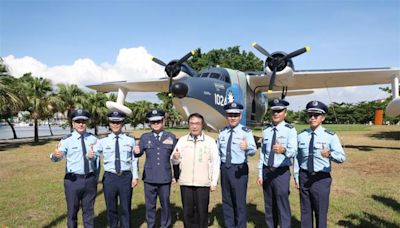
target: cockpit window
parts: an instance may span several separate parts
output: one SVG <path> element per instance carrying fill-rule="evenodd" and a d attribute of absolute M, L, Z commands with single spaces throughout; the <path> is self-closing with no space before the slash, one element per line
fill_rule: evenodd
<path fill-rule="evenodd" d="M 219 79 L 220 78 L 220 74 L 216 73 L 211 73 L 210 76 L 210 78 Z"/>
<path fill-rule="evenodd" d="M 209 73 L 203 73 L 199 76 L 203 78 L 204 78 L 208 77 Z"/>

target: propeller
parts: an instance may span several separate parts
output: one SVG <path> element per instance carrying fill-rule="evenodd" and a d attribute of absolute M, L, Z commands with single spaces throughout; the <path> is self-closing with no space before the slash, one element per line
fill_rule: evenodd
<path fill-rule="evenodd" d="M 167 64 L 161 60 L 153 56 L 151 58 L 152 61 L 160 65 L 165 67 L 165 71 L 169 78 L 168 95 L 169 97 L 173 96 L 172 91 L 171 93 L 172 85 L 172 79 L 178 75 L 180 73 L 181 69 L 181 65 L 191 57 L 195 55 L 197 51 L 198 50 L 194 50 L 188 53 L 180 59 L 178 60 L 173 60 L 171 61 Z"/>
<path fill-rule="evenodd" d="M 287 54 L 283 52 L 277 52 L 272 54 L 272 55 L 261 46 L 259 45 L 255 42 L 254 41 L 251 45 L 261 53 L 268 57 L 266 61 L 266 65 L 272 70 L 272 73 L 267 93 L 272 93 L 272 90 L 274 86 L 276 77 L 276 72 L 282 70 L 287 66 L 290 59 L 309 51 L 311 49 L 307 46 Z"/>

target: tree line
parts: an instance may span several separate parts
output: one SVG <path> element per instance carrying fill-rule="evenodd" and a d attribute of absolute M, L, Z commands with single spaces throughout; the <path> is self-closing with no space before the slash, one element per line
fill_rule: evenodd
<path fill-rule="evenodd" d="M 98 132 L 98 126 L 106 126 L 107 122 L 106 115 L 108 110 L 105 105 L 107 100 L 116 101 L 116 95 L 112 93 L 108 95 L 101 93 L 86 92 L 82 90 L 76 85 L 62 84 L 58 84 L 54 87 L 49 79 L 34 76 L 30 73 L 26 73 L 22 77 L 18 78 L 11 76 L 7 67 L 0 57 L 0 119 L 4 119 L 11 128 L 13 132 L 13 136 L 16 140 L 17 135 L 12 122 L 13 117 L 17 116 L 20 111 L 28 111 L 30 117 L 34 125 L 34 142 L 38 142 L 38 120 L 47 120 L 51 132 L 50 121 L 53 117 L 55 113 L 63 113 L 66 119 L 74 109 L 81 108 L 88 110 L 92 115 L 89 127 L 93 128 L 96 135 Z M 263 70 L 263 61 L 256 57 L 252 52 L 240 51 L 239 45 L 225 49 L 215 49 L 203 54 L 198 54 L 187 62 L 196 70 L 200 70 L 205 67 L 213 67 L 217 66 L 235 69 L 242 71 Z M 380 108 L 384 109 L 391 99 L 390 97 L 381 102 L 372 101 L 370 102 L 361 102 L 356 104 L 344 103 L 332 103 L 329 107 L 330 111 L 326 119 L 326 123 L 351 124 L 366 124 L 374 120 L 374 115 L 375 109 Z M 125 105 L 133 111 L 132 115 L 127 118 L 127 122 L 134 127 L 145 124 L 147 111 L 153 108 L 159 108 L 165 110 L 168 116 L 167 126 L 173 127 L 180 126 L 183 120 L 182 116 L 173 108 L 172 99 L 165 93 L 157 93 L 160 103 L 153 103 L 143 100 L 135 102 L 125 102 Z M 289 111 L 287 119 L 290 122 L 307 123 L 307 114 L 303 111 Z M 385 121 L 396 123 L 400 121 L 400 117 L 394 118 L 385 117 Z M 389 93 L 391 92 L 389 88 L 380 88 Z M 269 116 L 267 112 L 264 119 L 267 123 Z M 72 130 L 72 124 L 69 120 L 70 129 Z"/>

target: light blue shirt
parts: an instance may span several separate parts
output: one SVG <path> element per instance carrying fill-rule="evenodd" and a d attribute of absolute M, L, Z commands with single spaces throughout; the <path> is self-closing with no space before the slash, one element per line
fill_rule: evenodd
<path fill-rule="evenodd" d="M 133 179 L 138 179 L 138 159 L 134 157 L 133 151 L 135 144 L 135 139 L 131 136 L 124 133 L 120 133 L 118 139 L 120 155 L 121 167 L 121 171 L 131 171 Z M 94 151 L 97 157 L 102 153 L 104 161 L 104 170 L 112 173 L 116 173 L 115 164 L 115 152 L 116 136 L 114 133 L 110 133 L 106 138 L 100 139 L 98 143 L 94 147 Z"/>
<path fill-rule="evenodd" d="M 84 174 L 84 160 L 82 147 L 81 138 L 83 135 L 84 138 L 86 150 L 88 152 L 90 146 L 96 144 L 97 138 L 90 133 L 87 132 L 82 135 L 75 130 L 72 133 L 66 136 L 60 141 L 59 150 L 63 153 L 63 157 L 59 158 L 51 156 L 51 160 L 55 162 L 62 160 L 65 156 L 66 160 L 66 173 Z M 95 160 L 89 161 L 89 172 L 93 172 L 97 170 L 98 164 Z"/>
<path fill-rule="evenodd" d="M 341 163 L 345 161 L 345 154 L 339 139 L 337 135 L 333 131 L 328 130 L 321 126 L 314 130 L 314 147 L 313 151 L 314 161 L 314 172 L 331 172 L 331 160 L 337 163 Z M 297 157 L 294 161 L 294 177 L 296 182 L 298 183 L 299 176 L 299 172 L 300 168 L 306 170 L 307 170 L 307 166 L 309 151 L 309 142 L 310 144 L 312 129 L 304 129 L 298 136 L 298 152 Z M 323 146 L 331 153 L 330 157 L 325 158 L 321 154 L 321 150 Z"/>
<path fill-rule="evenodd" d="M 290 159 L 296 156 L 297 148 L 297 134 L 296 130 L 293 126 L 283 121 L 276 125 L 270 124 L 265 127 L 262 132 L 262 140 L 260 153 L 260 157 L 258 165 L 259 172 L 257 177 L 262 177 L 262 173 L 263 165 L 268 166 L 269 156 L 271 152 L 272 140 L 274 132 L 274 128 L 276 128 L 276 139 L 275 144 L 278 143 L 282 145 L 285 149 L 285 153 L 279 154 L 275 153 L 274 158 L 273 167 L 277 168 L 278 167 L 283 167 L 292 165 Z"/>
<path fill-rule="evenodd" d="M 231 147 L 231 164 L 241 164 L 247 162 L 247 156 L 253 156 L 256 152 L 256 146 L 253 135 L 251 129 L 248 128 L 240 124 L 233 128 L 232 142 Z M 217 143 L 217 146 L 219 150 L 219 154 L 222 162 L 226 162 L 226 154 L 227 144 L 229 139 L 231 126 L 227 126 L 220 131 Z M 244 151 L 240 149 L 240 143 L 243 139 L 247 142 L 248 146 L 246 150 Z"/>

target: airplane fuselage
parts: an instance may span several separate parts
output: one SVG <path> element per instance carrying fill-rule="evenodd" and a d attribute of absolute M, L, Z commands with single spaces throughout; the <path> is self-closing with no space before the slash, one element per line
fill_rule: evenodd
<path fill-rule="evenodd" d="M 217 131 L 226 125 L 225 112 L 223 108 L 226 103 L 234 101 L 240 103 L 244 106 L 244 111 L 242 114 L 241 124 L 252 127 L 260 125 L 266 109 L 267 101 L 262 93 L 254 94 L 248 87 L 245 73 L 240 71 L 226 68 L 210 68 L 200 71 L 197 75 L 181 77 L 179 81 L 174 84 L 184 84 L 187 88 L 185 96 L 173 98 L 173 103 L 177 111 L 186 118 L 192 113 L 196 112 L 201 114 L 206 118 L 207 127 L 212 130 Z M 173 89 L 173 93 L 180 92 Z"/>

